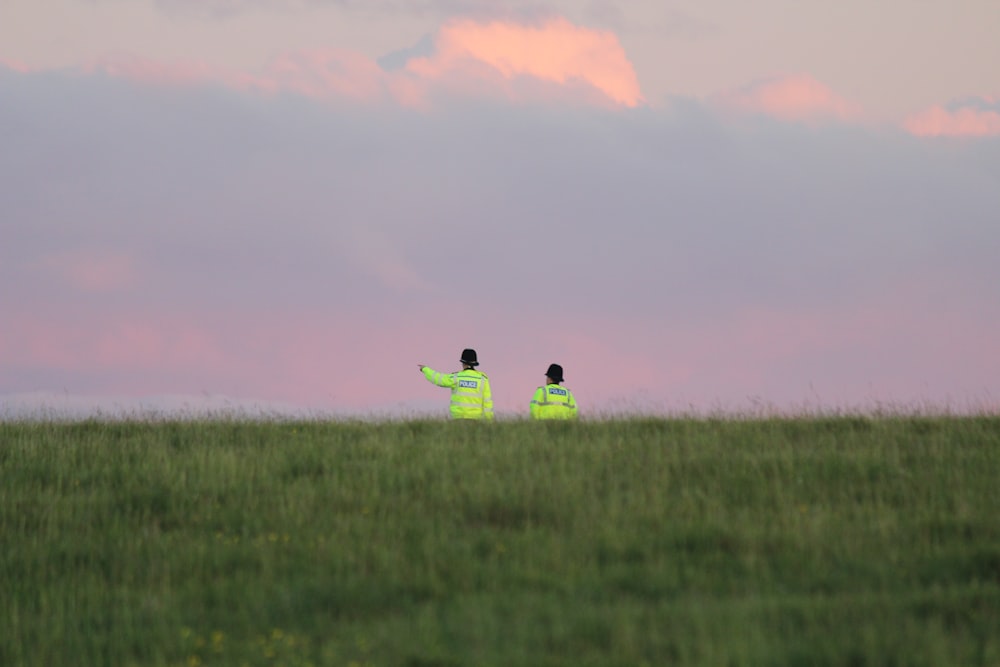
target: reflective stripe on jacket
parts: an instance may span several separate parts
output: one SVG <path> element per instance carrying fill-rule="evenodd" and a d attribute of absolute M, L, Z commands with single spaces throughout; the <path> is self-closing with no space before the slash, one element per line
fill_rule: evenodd
<path fill-rule="evenodd" d="M 570 390 L 557 384 L 548 384 L 537 389 L 530 405 L 530 414 L 533 419 L 575 419 L 578 415 L 578 409 L 574 396 Z"/>
<path fill-rule="evenodd" d="M 455 373 L 440 373 L 426 366 L 422 369 L 424 376 L 435 385 L 452 389 L 450 409 L 451 417 L 455 419 L 481 419 L 490 420 L 494 418 L 491 390 L 488 377 L 482 372 L 472 369 L 463 370 Z"/>

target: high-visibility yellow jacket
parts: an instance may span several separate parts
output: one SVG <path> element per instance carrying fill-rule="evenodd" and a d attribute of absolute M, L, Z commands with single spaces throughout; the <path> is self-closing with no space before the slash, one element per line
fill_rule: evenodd
<path fill-rule="evenodd" d="M 422 370 L 425 377 L 435 385 L 452 389 L 450 411 L 452 419 L 479 419 L 494 420 L 493 403 L 489 379 L 484 373 L 473 369 L 468 369 L 453 373 L 441 373 L 425 366 Z"/>
<path fill-rule="evenodd" d="M 530 405 L 530 414 L 533 419 L 576 419 L 578 415 L 578 409 L 574 396 L 570 390 L 557 384 L 549 384 L 537 388 Z"/>

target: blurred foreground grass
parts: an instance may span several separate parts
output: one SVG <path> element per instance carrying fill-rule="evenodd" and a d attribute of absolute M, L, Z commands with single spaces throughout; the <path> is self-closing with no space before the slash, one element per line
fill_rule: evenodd
<path fill-rule="evenodd" d="M 91 421 L 72 423 L 0 423 L 0 665 L 283 665 L 288 666 L 613 665 L 1000 665 L 1000 417 L 612 420 L 572 424 L 407 422 Z"/>

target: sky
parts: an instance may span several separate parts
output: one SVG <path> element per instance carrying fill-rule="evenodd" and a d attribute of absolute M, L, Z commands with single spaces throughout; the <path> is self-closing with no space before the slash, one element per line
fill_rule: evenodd
<path fill-rule="evenodd" d="M 416 366 L 455 371 L 462 348 L 477 349 L 500 415 L 522 417 L 549 363 L 560 363 L 584 414 L 908 411 L 1000 411 L 1000 35 L 1000 4 L 992 0 L 692 1 L 262 0 L 0 0 L 0 415 L 43 406 L 76 410 L 243 408 L 323 414 L 446 414 L 448 394 L 425 381 Z"/>

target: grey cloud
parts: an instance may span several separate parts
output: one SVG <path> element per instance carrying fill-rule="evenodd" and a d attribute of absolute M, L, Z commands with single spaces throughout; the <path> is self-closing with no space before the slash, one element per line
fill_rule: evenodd
<path fill-rule="evenodd" d="M 285 11 L 312 7 L 333 6 L 364 14 L 397 14 L 404 13 L 417 16 L 442 17 L 459 15 L 466 16 L 477 16 L 529 18 L 553 13 L 553 3 L 526 0 L 505 3 L 501 6 L 492 0 L 155 0 L 156 6 L 168 13 L 181 13 L 226 18 L 250 11 L 263 10 L 276 10 Z"/>
<path fill-rule="evenodd" d="M 189 16 L 197 16 L 226 20 L 249 12 L 262 11 L 279 11 L 284 12 L 326 7 L 335 7 L 358 15 L 393 16 L 406 15 L 440 21 L 456 16 L 486 19 L 506 19 L 529 22 L 557 15 L 574 20 L 615 29 L 622 29 L 627 24 L 627 16 L 619 4 L 602 0 L 592 0 L 586 3 L 567 0 L 521 0 L 499 3 L 494 0 L 154 0 L 157 7 L 165 13 Z M 673 10 L 666 21 L 668 29 L 676 29 L 677 24 L 686 28 L 693 20 Z"/>
<path fill-rule="evenodd" d="M 944 106 L 951 111 L 956 111 L 965 108 L 971 108 L 980 111 L 987 111 L 1000 112 L 1000 96 L 996 97 L 980 96 L 966 96 L 953 100 Z"/>
<path fill-rule="evenodd" d="M 1000 142 L 958 147 L 851 127 L 815 129 L 765 122 L 730 128 L 697 103 L 678 99 L 670 110 L 607 111 L 457 102 L 441 113 L 337 109 L 292 96 L 264 98 L 211 89 L 163 89 L 66 74 L 0 76 L 0 144 L 0 204 L 5 214 L 0 275 L 6 286 L 2 299 L 105 300 L 102 294 L 83 297 L 55 284 L 24 289 L 33 257 L 81 247 L 109 248 L 137 257 L 142 288 L 115 298 L 126 305 L 193 302 L 206 306 L 360 307 L 374 303 L 462 302 L 471 293 L 498 308 L 581 312 L 599 307 L 608 316 L 716 320 L 747 306 L 787 309 L 848 303 L 935 271 L 992 299 L 1000 278 L 993 250 L 999 247 L 1000 192 L 990 185 L 1000 165 Z M 421 285 L 405 290 L 406 275 L 418 276 Z"/>
<path fill-rule="evenodd" d="M 387 54 L 377 59 L 377 63 L 386 71 L 394 71 L 403 69 L 410 60 L 414 58 L 419 58 L 428 57 L 434 54 L 435 48 L 433 40 L 430 35 L 426 35 L 411 47 L 395 51 Z"/>

